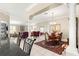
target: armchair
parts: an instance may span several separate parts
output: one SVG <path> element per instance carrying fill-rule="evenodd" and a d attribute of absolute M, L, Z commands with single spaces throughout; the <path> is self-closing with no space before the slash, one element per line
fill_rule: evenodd
<path fill-rule="evenodd" d="M 60 33 L 54 32 L 53 34 L 52 32 L 50 36 L 48 33 L 45 33 L 45 40 L 48 45 L 58 45 L 60 42 L 62 37 L 62 33 Z"/>

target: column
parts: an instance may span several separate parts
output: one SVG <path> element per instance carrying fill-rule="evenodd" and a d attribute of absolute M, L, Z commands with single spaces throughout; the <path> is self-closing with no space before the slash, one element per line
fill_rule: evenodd
<path fill-rule="evenodd" d="M 69 12 L 69 45 L 66 50 L 66 55 L 78 55 L 78 52 L 76 46 L 76 4 L 74 3 L 70 3 L 68 4 Z"/>
<path fill-rule="evenodd" d="M 30 26 L 31 28 L 29 19 L 28 17 L 28 33 L 29 33 L 28 37 L 32 36 L 31 35 L 31 33 Z"/>

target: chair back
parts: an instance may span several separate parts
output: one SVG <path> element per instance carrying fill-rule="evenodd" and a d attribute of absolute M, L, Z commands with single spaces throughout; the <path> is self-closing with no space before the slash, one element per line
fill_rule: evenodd
<path fill-rule="evenodd" d="M 22 38 L 24 40 L 26 40 L 26 39 L 28 36 L 28 32 L 19 32 L 18 38 L 17 39 L 17 43 L 19 47 L 21 42 Z"/>
<path fill-rule="evenodd" d="M 41 32 L 37 31 L 33 31 L 32 33 L 31 31 L 31 36 L 39 37 L 39 33 Z"/>
<path fill-rule="evenodd" d="M 45 41 L 48 41 L 49 39 L 49 35 L 46 31 L 45 36 Z"/>
<path fill-rule="evenodd" d="M 30 54 L 33 44 L 36 39 L 27 38 L 24 42 L 24 44 L 23 48 L 24 52 L 28 55 L 30 55 Z"/>
<path fill-rule="evenodd" d="M 19 35 L 21 38 L 27 38 L 28 36 L 28 32 L 20 32 Z"/>

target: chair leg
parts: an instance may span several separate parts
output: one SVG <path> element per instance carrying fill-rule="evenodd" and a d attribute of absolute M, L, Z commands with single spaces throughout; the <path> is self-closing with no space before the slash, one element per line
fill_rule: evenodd
<path fill-rule="evenodd" d="M 24 47 L 25 45 L 26 39 L 24 39 L 23 49 L 24 51 Z"/>
<path fill-rule="evenodd" d="M 20 46 L 21 39 L 19 38 L 18 37 L 17 42 L 18 46 Z"/>

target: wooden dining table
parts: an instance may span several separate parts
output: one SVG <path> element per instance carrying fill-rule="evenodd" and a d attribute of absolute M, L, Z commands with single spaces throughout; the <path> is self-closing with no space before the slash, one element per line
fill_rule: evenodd
<path fill-rule="evenodd" d="M 0 47 L 0 56 L 26 56 L 27 55 L 18 45 L 13 42 L 9 42 L 11 43 L 3 47 Z"/>

